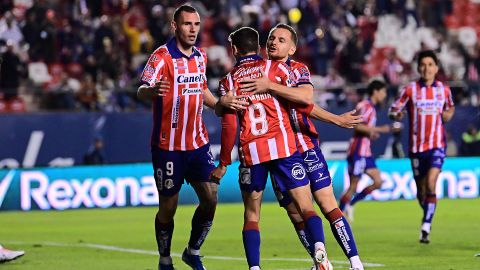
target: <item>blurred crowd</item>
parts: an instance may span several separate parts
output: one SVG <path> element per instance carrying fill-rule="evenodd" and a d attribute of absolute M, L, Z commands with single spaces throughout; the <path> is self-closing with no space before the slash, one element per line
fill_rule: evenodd
<path fill-rule="evenodd" d="M 199 37 L 199 45 L 206 48 L 210 59 L 207 72 L 210 86 L 215 91 L 218 79 L 228 71 L 232 64 L 227 38 L 229 33 L 241 26 L 251 26 L 259 31 L 261 44 L 265 44 L 269 29 L 280 22 L 291 24 L 297 29 L 300 38 L 296 58 L 309 64 L 316 89 L 316 101 L 323 106 L 342 106 L 354 103 L 360 98 L 365 84 L 374 77 L 382 77 L 390 86 L 390 97 L 395 96 L 398 87 L 417 77 L 413 59 L 415 53 L 422 49 L 435 49 L 441 56 L 443 64 L 440 79 L 454 82 L 454 95 L 460 104 L 477 104 L 480 63 L 480 47 L 475 37 L 460 34 L 448 20 L 473 0 L 424 0 L 256 0 L 216 1 L 198 0 L 189 2 L 197 8 L 202 18 L 202 31 Z M 25 0 L 21 1 L 7 0 L 0 3 L 0 44 L 1 50 L 0 111 L 76 110 L 97 111 L 126 111 L 147 109 L 148 105 L 138 101 L 135 94 L 139 75 L 149 54 L 157 47 L 165 43 L 171 35 L 169 22 L 175 7 L 187 1 L 161 0 Z M 416 44 L 401 41 L 394 45 L 387 34 L 404 33 L 422 33 L 429 29 L 429 35 Z"/>

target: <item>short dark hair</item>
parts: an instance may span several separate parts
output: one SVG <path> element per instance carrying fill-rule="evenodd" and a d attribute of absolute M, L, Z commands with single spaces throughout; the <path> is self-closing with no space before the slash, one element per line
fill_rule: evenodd
<path fill-rule="evenodd" d="M 235 45 L 239 53 L 243 55 L 253 51 L 257 52 L 259 47 L 259 36 L 258 32 L 254 29 L 249 27 L 242 27 L 235 31 L 230 34 L 228 39 L 232 45 Z"/>
<path fill-rule="evenodd" d="M 430 50 L 424 50 L 419 53 L 417 57 L 417 66 L 420 66 L 420 64 L 423 59 L 428 57 L 432 58 L 437 66 L 439 65 L 439 61 L 434 51 Z"/>
<path fill-rule="evenodd" d="M 173 15 L 173 22 L 174 20 L 177 24 L 181 13 L 181 12 L 196 13 L 197 13 L 197 10 L 193 7 L 189 5 L 185 4 L 180 6 L 175 10 L 175 11 Z"/>
<path fill-rule="evenodd" d="M 375 90 L 379 90 L 386 87 L 386 83 L 382 81 L 378 80 L 374 80 L 370 82 L 367 88 L 367 92 L 370 97 L 374 92 Z"/>
<path fill-rule="evenodd" d="M 298 36 L 294 28 L 289 25 L 282 23 L 280 23 L 278 24 L 270 30 L 269 35 L 275 30 L 278 28 L 284 29 L 289 31 L 291 35 L 292 40 L 296 46 L 298 42 Z"/>

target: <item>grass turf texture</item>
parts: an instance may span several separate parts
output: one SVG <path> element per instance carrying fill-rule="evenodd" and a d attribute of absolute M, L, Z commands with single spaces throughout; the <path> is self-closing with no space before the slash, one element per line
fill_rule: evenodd
<path fill-rule="evenodd" d="M 84 269 L 88 270 L 101 269 L 157 269 L 156 243 L 154 239 L 153 219 L 156 208 L 97 209 L 41 212 L 0 212 L 0 243 L 11 249 L 22 249 L 26 251 L 26 255 L 14 261 L 0 264 L 0 269 L 30 269 L 34 270 L 51 269 Z M 362 260 L 368 263 L 382 264 L 382 267 L 366 267 L 366 269 L 429 269 L 480 269 L 480 258 L 473 255 L 480 252 L 480 214 L 479 207 L 480 199 L 472 200 L 439 200 L 439 205 L 432 228 L 431 243 L 426 246 L 418 243 L 421 212 L 416 201 L 362 202 L 355 206 L 355 220 L 352 224 Z M 274 203 L 263 204 L 261 225 L 262 241 L 262 266 L 263 270 L 274 269 L 309 269 L 311 262 L 299 260 L 308 258 L 284 212 Z M 207 270 L 248 269 L 245 259 L 241 236 L 242 222 L 242 204 L 220 204 L 213 228 L 202 249 Z M 195 206 L 181 206 L 177 211 L 172 249 L 172 253 L 181 254 L 188 240 L 190 229 L 190 222 Z M 335 269 L 348 269 L 347 261 L 333 237 L 328 224 L 323 218 L 329 259 L 333 261 Z M 110 250 L 88 245 L 92 243 L 142 251 L 138 253 Z M 176 270 L 186 270 L 190 269 L 177 257 L 173 257 Z M 219 259 L 211 256 L 234 257 L 230 259 Z M 283 258 L 297 258 L 298 260 L 288 261 Z"/>

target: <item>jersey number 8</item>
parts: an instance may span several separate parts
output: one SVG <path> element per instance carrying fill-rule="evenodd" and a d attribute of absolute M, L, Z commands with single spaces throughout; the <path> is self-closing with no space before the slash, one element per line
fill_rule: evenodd
<path fill-rule="evenodd" d="M 256 103 L 255 104 L 251 104 L 248 108 L 249 113 L 249 117 L 251 124 L 251 133 L 256 136 L 259 136 L 264 134 L 267 133 L 268 129 L 268 122 L 266 118 L 266 111 L 262 103 Z"/>

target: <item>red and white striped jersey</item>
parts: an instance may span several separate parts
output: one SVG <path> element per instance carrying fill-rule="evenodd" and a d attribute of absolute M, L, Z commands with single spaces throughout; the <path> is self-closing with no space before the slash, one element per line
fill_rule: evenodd
<path fill-rule="evenodd" d="M 177 47 L 176 41 L 173 37 L 168 43 L 160 47 L 152 53 L 143 71 L 141 80 L 151 86 L 162 79 L 166 79 L 171 82 L 170 91 L 163 97 L 155 96 L 153 103 L 153 127 L 151 139 L 151 146 L 170 151 L 183 151 L 196 149 L 208 143 L 208 134 L 202 119 L 203 103 L 203 92 L 207 87 L 207 82 L 205 74 L 207 60 L 205 52 L 194 47 L 193 52 L 190 56 L 184 55 Z"/>
<path fill-rule="evenodd" d="M 402 90 L 399 98 L 394 102 L 390 108 L 390 113 L 397 113 L 401 111 L 406 107 L 409 115 L 409 122 L 410 128 L 409 132 L 410 152 L 415 153 L 424 152 L 436 148 L 443 148 L 446 146 L 443 121 L 442 116 L 443 111 L 452 108 L 454 105 L 450 88 L 439 81 L 435 81 L 432 85 L 427 87 L 422 81 L 413 82 Z"/>
<path fill-rule="evenodd" d="M 347 153 L 348 156 L 352 156 L 355 155 L 359 156 L 368 157 L 372 156 L 371 145 L 371 141 L 369 135 L 364 134 L 357 132 L 355 132 L 350 140 L 350 144 Z M 363 124 L 373 128 L 376 124 L 376 109 L 370 99 L 366 99 L 357 104 L 356 109 L 358 113 L 362 115 L 363 120 Z"/>
<path fill-rule="evenodd" d="M 296 150 L 294 134 L 290 124 L 287 109 L 288 103 L 283 99 L 269 93 L 257 94 L 252 95 L 250 92 L 241 92 L 239 88 L 240 81 L 244 78 L 255 78 L 261 76 L 261 70 L 271 80 L 284 85 L 290 86 L 289 68 L 286 64 L 277 61 L 265 60 L 257 55 L 251 55 L 238 59 L 237 66 L 220 81 L 220 86 L 219 90 L 221 95 L 225 95 L 228 91 L 233 91 L 234 96 L 242 94 L 249 95 L 245 100 L 251 104 L 245 109 L 236 113 L 229 111 L 224 115 L 222 122 L 222 134 L 221 163 L 225 165 L 231 163 L 230 156 L 236 135 L 237 116 L 240 123 L 240 159 L 243 164 L 249 166 L 273 160 L 287 157 L 293 154 Z M 224 120 L 229 118 L 228 122 L 226 127 Z"/>
<path fill-rule="evenodd" d="M 304 109 L 310 106 L 299 105 L 291 103 L 290 112 L 290 119 L 295 133 L 295 137 L 297 144 L 299 152 L 302 153 L 319 145 L 318 133 L 315 128 L 314 124 L 310 118 L 309 115 L 310 110 L 305 111 Z M 312 85 L 310 72 L 308 68 L 305 64 L 290 59 L 285 63 L 290 66 L 293 77 L 294 83 L 298 86 L 304 84 L 310 84 Z"/>

